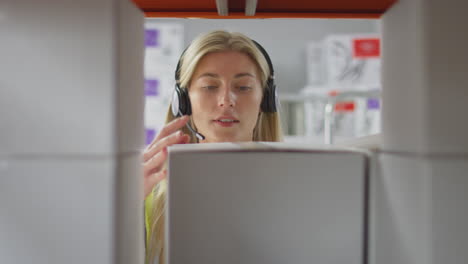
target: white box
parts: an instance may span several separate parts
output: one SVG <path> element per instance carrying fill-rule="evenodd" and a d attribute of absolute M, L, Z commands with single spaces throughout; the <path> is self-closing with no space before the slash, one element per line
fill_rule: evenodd
<path fill-rule="evenodd" d="M 119 51 L 117 59 L 118 63 L 118 71 L 116 74 L 118 79 L 115 104 L 117 109 L 116 119 L 118 132 L 113 131 L 118 141 L 116 150 L 120 153 L 126 153 L 130 152 L 134 153 L 144 147 L 144 134 L 143 130 L 144 124 L 144 64 L 144 17 L 142 12 L 129 0 L 118 0 L 119 10 L 117 41 Z"/>
<path fill-rule="evenodd" d="M 323 41 L 323 59 L 326 71 L 325 76 L 325 83 L 331 90 L 348 89 L 352 89 L 365 87 L 372 88 L 381 87 L 380 76 L 380 36 L 372 34 L 338 34 L 327 36 Z"/>
<path fill-rule="evenodd" d="M 335 263 L 362 264 L 364 260 L 363 251 L 365 229 L 364 231 L 366 168 L 366 155 L 361 152 L 354 152 L 341 149 L 312 149 L 308 147 L 269 143 L 224 144 L 205 144 L 174 146 L 169 149 L 168 239 L 168 257 L 171 264 L 188 263 L 265 264 L 286 263 Z"/>
<path fill-rule="evenodd" d="M 146 43 L 145 66 L 145 78 L 161 78 L 161 76 L 169 73 L 171 77 L 174 77 L 177 64 L 181 54 L 184 49 L 184 28 L 182 23 L 169 23 L 171 22 L 164 23 L 147 20 L 144 26 L 149 37 L 154 37 L 150 40 L 148 38 Z"/>
<path fill-rule="evenodd" d="M 324 55 L 322 42 L 318 41 L 312 41 L 307 44 L 306 49 L 307 80 L 307 84 L 310 86 L 317 86 L 321 85 L 325 82 L 324 77 Z"/>
<path fill-rule="evenodd" d="M 116 195 L 114 188 L 115 179 L 114 174 L 115 162 L 109 158 L 103 158 L 75 160 L 60 158 L 52 160 L 46 158 L 34 160 L 23 159 L 19 160 L 7 160 L 0 158 L 0 263 L 31 264 L 57 264 L 66 263 L 73 264 L 92 263 L 113 264 L 115 259 L 114 237 L 115 231 L 115 204 L 114 199 Z"/>
<path fill-rule="evenodd" d="M 0 121 L 2 134 L 0 138 L 0 154 L 35 154 L 44 153 L 105 154 L 128 151 L 134 151 L 142 148 L 143 100 L 143 13 L 128 0 L 90 0 L 66 2 L 54 0 L 46 0 L 38 2 L 27 0 L 9 1 L 7 5 L 2 5 L 2 18 L 0 50 Z"/>
<path fill-rule="evenodd" d="M 112 156 L 66 157 L 59 158 L 45 157 L 34 159 L 7 159 L 0 157 L 0 228 L 0 263 L 11 263 L 24 264 L 28 263 L 49 264 L 73 263 L 80 264 L 84 263 L 123 264 L 144 262 L 143 209 L 143 201 L 142 184 L 140 155 L 123 155 L 119 157 Z"/>
<path fill-rule="evenodd" d="M 178 61 L 184 49 L 184 28 L 182 24 L 168 22 L 166 23 L 154 22 L 148 19 L 145 24 L 145 47 L 144 72 L 147 89 L 146 93 L 145 108 L 144 114 L 145 120 L 144 124 L 147 131 L 146 144 L 150 143 L 154 137 L 164 126 L 167 113 L 174 92 L 175 84 L 175 72 Z"/>
<path fill-rule="evenodd" d="M 468 222 L 468 210 L 466 204 L 468 193 L 466 189 L 468 185 L 468 158 L 464 156 L 436 156 L 381 154 L 376 157 L 375 165 L 376 169 L 371 178 L 371 215 L 370 264 L 389 264 L 400 263 L 415 264 L 438 263 L 454 264 L 463 263 L 468 259 L 466 222 Z"/>
<path fill-rule="evenodd" d="M 143 202 L 144 198 L 143 189 L 143 185 L 142 158 L 140 154 L 135 154 L 131 155 L 120 155 L 117 160 L 117 171 L 114 193 L 114 211 L 113 218 L 115 225 L 114 233 L 115 249 L 115 260 L 117 264 L 140 263 L 144 263 L 144 251 L 145 251 Z"/>
<path fill-rule="evenodd" d="M 383 53 L 384 58 L 382 67 L 384 71 L 382 75 L 384 106 L 382 114 L 382 120 L 384 140 L 384 149 L 389 151 L 427 153 L 453 153 L 464 154 L 468 153 L 468 124 L 466 115 L 468 102 L 467 90 L 468 76 L 466 69 L 468 69 L 468 34 L 462 25 L 466 24 L 466 20 L 462 21 L 468 8 L 468 2 L 455 0 L 442 2 L 422 1 L 401 1 L 395 5 L 382 17 Z"/>

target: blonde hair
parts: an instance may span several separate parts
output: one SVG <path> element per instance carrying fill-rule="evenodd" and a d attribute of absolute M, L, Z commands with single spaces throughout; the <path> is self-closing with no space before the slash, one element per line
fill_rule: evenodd
<path fill-rule="evenodd" d="M 246 36 L 240 33 L 232 33 L 220 30 L 216 30 L 200 36 L 195 39 L 186 50 L 180 59 L 179 80 L 179 86 L 184 89 L 188 88 L 193 74 L 198 64 L 203 57 L 209 53 L 227 51 L 237 51 L 248 55 L 256 65 L 260 73 L 261 82 L 263 87 L 266 87 L 267 80 L 271 74 L 267 60 L 252 40 Z M 146 257 L 146 264 L 152 264 L 158 255 L 159 260 L 158 264 L 164 264 L 165 260 L 164 244 L 165 242 L 165 213 L 167 186 L 167 181 L 163 179 L 155 188 L 152 194 L 146 199 L 151 199 L 148 204 L 152 209 L 150 208 L 148 235 Z M 254 129 L 252 141 L 272 141 L 276 142 L 282 140 L 282 133 L 279 116 L 278 112 L 271 113 L 261 112 L 258 118 L 257 123 Z M 185 127 L 181 130 L 192 138 L 189 142 L 198 143 L 197 138 Z M 172 113 L 170 105 L 166 119 L 166 124 L 176 118 Z"/>

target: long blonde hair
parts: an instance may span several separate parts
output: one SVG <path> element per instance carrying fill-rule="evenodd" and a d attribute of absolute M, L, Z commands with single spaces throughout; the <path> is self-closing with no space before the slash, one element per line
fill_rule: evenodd
<path fill-rule="evenodd" d="M 200 36 L 195 39 L 186 50 L 180 59 L 179 86 L 188 89 L 193 74 L 200 60 L 209 53 L 227 51 L 237 51 L 248 55 L 256 65 L 260 73 L 261 84 L 265 88 L 269 76 L 271 75 L 269 66 L 267 60 L 251 39 L 240 33 L 232 33 L 220 30 L 216 30 Z M 165 260 L 164 244 L 165 240 L 165 213 L 167 186 L 167 181 L 163 180 L 154 189 L 150 199 L 152 199 L 151 212 L 149 216 L 149 222 L 146 258 L 146 264 L 152 264 L 158 255 L 159 260 L 159 264 L 164 264 Z M 282 140 L 282 132 L 280 124 L 279 112 L 270 113 L 264 112 L 260 112 L 257 123 L 254 129 L 253 137 L 252 141 L 272 141 L 276 142 Z M 190 142 L 194 143 L 198 142 L 196 137 L 185 127 L 181 130 L 192 138 Z M 170 105 L 166 119 L 166 124 L 176 118 L 172 113 Z"/>

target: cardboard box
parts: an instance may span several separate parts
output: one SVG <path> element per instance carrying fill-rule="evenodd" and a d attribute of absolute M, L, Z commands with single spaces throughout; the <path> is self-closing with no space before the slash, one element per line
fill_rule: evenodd
<path fill-rule="evenodd" d="M 147 132 L 145 143 L 148 144 L 152 141 L 154 137 L 164 126 L 167 112 L 174 92 L 175 82 L 174 75 L 178 61 L 184 48 L 183 34 L 184 30 L 183 25 L 179 23 L 157 23 L 149 21 L 145 25 L 145 58 L 144 62 L 145 88 L 145 104 L 144 125 Z"/>
<path fill-rule="evenodd" d="M 466 189 L 468 182 L 467 172 L 468 168 L 468 157 L 464 155 L 426 155 L 406 153 L 381 153 L 375 156 L 375 171 L 371 174 L 370 211 L 371 234 L 370 243 L 370 263 L 388 264 L 401 263 L 464 263 L 468 257 L 466 242 L 467 233 L 468 211 L 466 204 L 468 193 Z"/>
<path fill-rule="evenodd" d="M 2 20 L 0 57 L 2 61 L 0 65 L 0 121 L 1 127 L 0 154 L 31 155 L 112 155 L 122 152 L 126 153 L 140 150 L 143 144 L 142 133 L 143 120 L 140 115 L 143 110 L 143 84 L 141 59 L 143 59 L 143 30 L 144 14 L 130 1 L 115 1 L 113 8 L 109 8 L 111 1 L 83 1 L 58 6 L 56 1 L 45 0 L 37 3 L 11 2 L 2 12 L 8 19 Z"/>
<path fill-rule="evenodd" d="M 381 87 L 381 81 L 380 67 L 381 63 L 380 56 L 380 37 L 377 35 L 331 35 L 324 39 L 323 44 L 323 58 L 326 71 L 326 80 L 325 84 L 332 90 L 341 89 L 348 89 L 371 88 Z"/>
<path fill-rule="evenodd" d="M 169 183 L 167 225 L 168 264 L 187 263 L 262 264 L 305 263 L 337 263 L 362 264 L 365 241 L 365 204 L 367 177 L 366 167 L 367 155 L 363 152 L 332 148 L 324 149 L 315 149 L 305 146 L 276 143 L 225 143 L 221 144 L 199 144 L 174 146 L 169 149 Z"/>

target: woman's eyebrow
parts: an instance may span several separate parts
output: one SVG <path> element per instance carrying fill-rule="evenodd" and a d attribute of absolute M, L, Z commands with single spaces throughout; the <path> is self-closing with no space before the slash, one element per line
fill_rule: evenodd
<path fill-rule="evenodd" d="M 238 74 L 237 74 L 233 77 L 235 78 L 239 78 L 247 76 L 250 77 L 255 78 L 255 76 L 253 74 L 249 73 L 240 73 Z"/>
<path fill-rule="evenodd" d="M 204 73 L 197 77 L 197 79 L 199 79 L 205 77 L 219 78 L 219 75 L 218 74 L 210 73 Z"/>
<path fill-rule="evenodd" d="M 207 72 L 209 73 L 204 73 L 197 77 L 197 79 L 200 79 L 204 77 L 218 78 L 219 80 L 220 76 L 219 75 L 214 73 L 211 73 Z M 235 75 L 234 78 L 249 77 L 255 78 L 255 75 L 254 75 L 250 73 L 239 73 Z"/>

